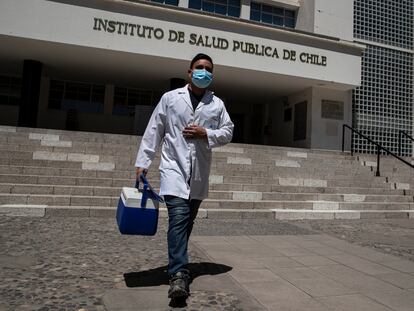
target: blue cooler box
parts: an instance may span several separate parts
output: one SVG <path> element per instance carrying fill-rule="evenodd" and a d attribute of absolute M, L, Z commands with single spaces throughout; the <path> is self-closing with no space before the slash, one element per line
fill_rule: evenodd
<path fill-rule="evenodd" d="M 142 193 L 136 188 L 123 187 L 118 204 L 116 217 L 119 229 L 122 234 L 139 235 L 155 235 L 157 230 L 158 218 L 159 213 L 158 206 L 158 201 L 147 197 L 147 195 Z"/>

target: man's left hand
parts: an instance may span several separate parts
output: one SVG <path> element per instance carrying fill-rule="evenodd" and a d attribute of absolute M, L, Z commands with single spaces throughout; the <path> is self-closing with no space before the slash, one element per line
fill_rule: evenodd
<path fill-rule="evenodd" d="M 183 136 L 187 138 L 203 139 L 203 138 L 207 137 L 207 133 L 206 129 L 200 126 L 192 124 L 184 128 L 183 132 Z"/>

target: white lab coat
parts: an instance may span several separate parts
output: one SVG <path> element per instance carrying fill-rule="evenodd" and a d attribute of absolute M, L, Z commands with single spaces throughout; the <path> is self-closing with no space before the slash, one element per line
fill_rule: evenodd
<path fill-rule="evenodd" d="M 212 148 L 224 145 L 231 141 L 234 127 L 222 101 L 211 92 L 207 90 L 195 111 L 192 106 L 188 86 L 173 90 L 164 94 L 153 113 L 142 139 L 136 161 L 135 166 L 148 169 L 154 158 L 159 145 L 162 144 L 160 171 L 160 195 L 172 195 L 186 199 L 190 198 L 200 200 L 205 199 L 208 195 L 210 169 L 212 157 Z M 185 138 L 182 132 L 184 128 L 190 124 L 194 124 L 204 127 L 207 132 L 207 139 L 197 139 Z"/>

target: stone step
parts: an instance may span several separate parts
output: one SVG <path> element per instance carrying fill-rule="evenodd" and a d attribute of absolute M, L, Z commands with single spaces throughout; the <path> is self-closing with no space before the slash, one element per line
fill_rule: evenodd
<path fill-rule="evenodd" d="M 284 158 L 276 159 L 269 159 L 261 158 L 255 159 L 243 157 L 222 157 L 214 155 L 212 163 L 212 169 L 216 168 L 220 170 L 226 169 L 241 170 L 268 171 L 270 169 L 274 171 L 279 171 L 283 169 L 307 169 L 313 171 L 331 171 L 339 167 L 343 171 L 365 171 L 369 169 L 359 165 L 353 160 L 339 160 L 325 161 L 322 167 L 320 159 L 316 160 L 292 160 Z M 45 150 L 29 151 L 0 150 L 0 159 L 20 159 L 24 160 L 28 163 L 33 160 L 39 160 L 63 162 L 75 162 L 112 163 L 118 166 L 122 164 L 122 167 L 134 166 L 136 157 L 136 152 L 129 154 L 120 152 L 116 155 L 103 155 L 99 152 L 91 153 L 81 153 L 73 151 L 53 152 Z M 159 157 L 154 162 L 155 165 L 159 164 Z"/>
<path fill-rule="evenodd" d="M 33 152 L 27 151 L 6 151 L 2 150 L 0 154 L 0 158 L 8 158 L 29 160 L 51 160 L 59 162 L 94 162 L 92 163 L 101 162 L 121 162 L 131 164 L 135 163 L 136 155 L 132 157 L 127 155 L 118 156 L 114 156 L 93 154 L 66 152 L 61 153 L 44 151 L 37 151 Z"/>
<path fill-rule="evenodd" d="M 225 176 L 220 180 L 210 180 L 210 183 L 221 183 L 244 184 L 248 185 L 253 184 L 261 185 L 263 184 L 285 186 L 332 187 L 348 187 L 371 188 L 381 188 L 388 189 L 392 187 L 395 189 L 394 184 L 389 184 L 382 180 L 367 181 L 341 180 L 312 180 L 302 179 L 280 178 L 276 179 L 248 177 Z M 41 184 L 46 185 L 53 184 L 60 185 L 93 186 L 116 187 L 120 187 L 128 185 L 133 185 L 136 179 L 116 178 L 84 177 L 62 176 L 52 176 L 12 174 L 0 174 L 0 183 L 33 184 Z M 158 187 L 159 183 L 158 177 L 150 178 L 152 186 Z M 407 190 L 411 188 L 409 186 Z"/>
<path fill-rule="evenodd" d="M 287 193 L 265 192 L 230 191 L 209 191 L 209 199 L 226 200 L 258 201 L 260 200 L 267 201 L 322 201 L 345 202 L 350 202 L 354 203 L 363 202 L 402 202 L 400 203 L 409 202 L 414 202 L 413 196 L 395 195 L 367 195 L 345 194 L 331 194 L 309 193 Z"/>
<path fill-rule="evenodd" d="M 254 185 L 248 184 L 241 184 L 224 183 L 220 184 L 210 184 L 210 190 L 227 191 L 238 191 L 261 192 L 275 192 L 282 193 L 286 192 L 293 193 L 316 193 L 339 194 L 368 194 L 375 195 L 381 194 L 398 195 L 412 195 L 414 194 L 411 190 L 395 189 L 373 188 L 345 187 L 316 187 L 294 186 L 285 186 L 266 184 L 258 184 Z"/>
<path fill-rule="evenodd" d="M 61 148 L 60 145 L 71 149 L 70 145 L 75 148 L 88 146 L 102 148 L 102 145 L 109 145 L 105 148 L 111 148 L 111 145 L 117 144 L 123 151 L 122 145 L 131 151 L 131 146 L 136 151 L 140 140 L 139 136 L 118 135 L 95 133 L 79 132 L 55 131 L 45 130 L 50 134 L 44 135 L 33 134 L 36 132 L 42 132 L 41 129 L 33 129 L 33 131 L 20 132 L 14 133 L 8 133 L 8 136 L 1 140 L 2 143 L 15 145 L 20 144 L 24 145 L 28 141 L 33 141 L 39 143 L 43 142 L 43 146 L 47 146 Z M 320 150 L 310 150 L 298 148 L 291 148 L 268 146 L 260 146 L 240 144 L 231 144 L 223 148 L 223 152 L 235 154 L 248 153 L 260 156 L 264 153 L 286 154 L 289 153 L 289 157 L 295 157 L 293 158 L 303 157 L 304 154 L 310 155 L 315 154 L 328 157 L 334 156 L 338 158 L 342 156 L 349 157 L 349 154 L 336 151 Z M 112 150 L 116 151 L 116 147 Z"/>
<path fill-rule="evenodd" d="M 202 208 L 209 209 L 245 209 L 249 210 L 264 209 L 296 209 L 333 210 L 395 210 L 402 209 L 407 210 L 414 209 L 414 203 L 404 202 L 365 202 L 361 203 L 347 202 L 307 201 L 308 202 L 298 201 L 263 201 L 265 200 L 245 202 L 247 201 L 205 199 L 202 204 Z M 117 206 L 119 197 L 101 196 L 81 196 L 59 195 L 6 194 L 0 194 L 0 205 L 11 204 L 37 205 L 72 206 L 107 206 L 105 207 Z"/>
<path fill-rule="evenodd" d="M 28 139 L 29 135 L 31 134 L 37 139 L 57 141 L 74 140 L 87 142 L 104 143 L 114 144 L 118 141 L 122 144 L 138 142 L 141 137 L 134 135 L 113 134 L 90 132 L 71 131 L 35 128 L 10 127 L 0 126 L 0 132 L 7 132 L 7 136 L 3 136 L 0 142 L 7 142 L 7 138 L 19 138 Z M 240 144 L 230 144 L 224 147 L 225 148 L 231 147 L 236 148 L 242 148 L 246 150 L 262 151 L 265 150 L 270 151 L 279 150 L 287 152 L 300 152 L 326 154 L 328 155 L 335 154 L 340 156 L 344 154 L 342 152 L 334 150 L 311 150 L 300 148 L 280 147 L 260 145 Z M 39 135 L 41 134 L 48 134 L 46 135 Z"/>
<path fill-rule="evenodd" d="M 0 142 L 4 142 L 8 140 L 6 138 L 23 136 L 27 140 L 30 133 L 50 134 L 53 137 L 42 137 L 48 140 L 54 140 L 65 141 L 65 139 L 89 142 L 100 142 L 110 144 L 112 144 L 118 141 L 122 144 L 131 145 L 129 144 L 139 142 L 140 137 L 133 135 L 112 134 L 88 132 L 79 132 L 60 130 L 16 127 L 0 126 L 0 132 L 7 132 L 7 135 L 1 136 Z M 254 150 L 260 152 L 264 150 L 270 151 L 277 150 L 281 150 L 289 152 L 315 153 L 333 155 L 342 155 L 343 153 L 339 151 L 323 150 L 310 150 L 299 148 L 263 146 L 240 144 L 231 144 L 224 147 L 242 148 L 245 150 Z M 375 156 L 368 155 L 360 155 L 361 158 L 366 157 L 370 159 L 375 159 Z M 381 159 L 386 159 L 388 156 L 382 156 Z M 54 135 L 59 135 L 59 137 L 53 136 Z"/>
<path fill-rule="evenodd" d="M 110 184 L 107 180 L 99 182 L 96 186 L 84 181 L 82 185 L 78 185 L 71 179 L 65 181 L 68 185 L 63 185 L 58 183 L 50 184 L 34 184 L 30 181 L 37 181 L 36 176 L 29 176 L 26 178 L 18 176 L 13 183 L 10 183 L 10 177 L 5 179 L 0 185 L 1 192 L 6 193 L 22 193 L 45 194 L 102 195 L 110 192 L 112 196 L 118 195 L 120 189 L 124 186 L 133 186 L 134 179 L 127 180 L 115 180 L 116 186 L 102 186 L 102 184 Z M 345 187 L 316 187 L 294 186 L 285 186 L 266 184 L 259 184 L 255 185 L 247 184 L 214 184 L 210 183 L 209 187 L 211 191 L 228 192 L 262 192 L 280 194 L 288 193 L 315 194 L 346 195 L 346 194 L 363 195 L 384 195 L 409 196 L 414 194 L 413 190 L 396 189 Z M 58 177 L 49 179 L 40 179 L 40 181 L 56 181 Z M 158 189 L 159 183 L 153 183 L 154 187 Z"/>
<path fill-rule="evenodd" d="M 0 165 L 0 174 L 40 175 L 59 176 L 88 177 L 115 178 L 134 178 L 135 174 L 135 170 L 133 166 L 128 170 L 104 170 L 111 168 L 103 166 L 98 167 L 93 164 L 82 164 L 81 167 L 75 168 L 46 167 L 42 166 L 16 165 Z M 301 171 L 294 173 L 287 171 L 281 171 L 274 175 L 278 177 L 310 179 L 329 180 L 336 178 L 342 180 L 352 180 L 356 179 L 368 182 L 374 180 L 373 177 L 365 174 L 347 174 L 339 172 L 327 175 L 312 173 Z M 225 175 L 227 177 L 259 177 L 263 174 L 254 174 L 254 172 L 236 171 L 221 171 L 220 173 Z M 224 176 L 222 175 L 215 175 L 219 172 L 212 170 L 212 176 Z M 157 169 L 154 171 L 150 170 L 153 176 L 157 174 Z M 384 177 L 381 181 L 387 181 Z M 81 169 L 82 166 L 85 169 Z M 378 180 L 382 179 L 374 178 Z"/>
<path fill-rule="evenodd" d="M 89 142 L 116 143 L 128 143 L 135 142 L 138 136 L 132 135 L 115 134 L 92 132 L 71 131 L 61 130 L 48 129 L 36 128 L 10 127 L 0 126 L 0 132 L 7 133 L 7 137 L 5 134 L 2 141 L 11 141 L 8 139 L 3 139 L 6 138 L 16 139 L 20 138 L 23 140 L 28 138 L 31 133 L 33 137 L 37 137 L 37 139 L 66 141 L 69 140 L 75 140 Z"/>
<path fill-rule="evenodd" d="M 340 220 L 349 219 L 379 219 L 402 218 L 414 218 L 414 212 L 410 210 L 394 210 L 390 211 L 382 210 L 333 210 L 329 211 L 323 210 L 296 210 L 282 209 L 260 210 L 228 209 L 208 209 L 200 208 L 197 215 L 197 219 L 258 219 L 293 220 L 318 219 L 336 219 Z M 116 207 L 92 206 L 61 206 L 9 204 L 7 205 L 0 205 L 0 215 L 5 216 L 20 216 L 43 217 L 99 217 L 115 219 L 116 213 Z M 166 218 L 168 214 L 166 207 L 159 207 L 159 218 Z"/>
<path fill-rule="evenodd" d="M 271 211 L 275 213 L 275 219 L 282 220 L 298 220 L 321 219 L 336 219 L 340 220 L 361 219 L 390 219 L 401 218 L 405 219 L 410 218 L 414 218 L 414 212 L 410 210 L 394 210 L 390 211 L 378 210 L 334 210 L 330 211 L 320 210 L 294 210 L 272 209 Z"/>
<path fill-rule="evenodd" d="M 393 194 L 394 195 L 378 195 L 338 194 L 314 193 L 290 193 L 286 192 L 282 193 L 272 192 L 233 191 L 224 191 L 210 190 L 209 195 L 209 199 L 223 200 L 250 201 L 258 201 L 262 200 L 267 201 L 323 201 L 346 202 L 414 202 L 413 196 Z M 103 196 L 115 197 L 119 196 L 121 187 L 101 187 L 79 186 L 46 185 L 24 184 L 6 184 L 4 183 L 0 185 L 0 193 L 5 194 L 23 194 L 54 195 L 105 197 Z"/>
<path fill-rule="evenodd" d="M 0 159 L 1 173 L 10 173 L 18 171 L 30 171 L 34 174 L 45 175 L 42 170 L 53 172 L 57 169 L 61 169 L 62 175 L 68 175 L 81 176 L 86 174 L 80 171 L 85 171 L 91 175 L 100 174 L 97 172 L 106 172 L 102 175 L 109 176 L 114 172 L 114 176 L 128 176 L 135 170 L 134 165 L 119 163 L 115 163 L 115 168 L 113 163 L 88 163 L 61 161 L 33 160 L 15 159 Z M 232 170 L 232 168 L 222 169 L 211 168 L 211 175 L 225 175 L 229 177 L 234 176 L 261 177 L 266 176 L 291 177 L 311 179 L 331 179 L 338 178 L 345 179 L 372 180 L 374 174 L 350 171 L 346 172 L 335 170 L 324 172 L 317 169 L 310 170 L 296 169 L 295 170 L 283 168 L 276 170 L 261 171 L 249 170 Z M 155 162 L 149 172 L 158 173 L 158 166 Z M 26 167 L 24 169 L 15 167 Z M 81 170 L 79 171 L 69 171 L 71 170 Z"/>
<path fill-rule="evenodd" d="M 297 167 L 310 168 L 318 167 L 322 170 L 331 167 L 340 168 L 343 170 L 352 169 L 362 171 L 370 170 L 370 168 L 360 165 L 353 159 L 342 160 L 340 159 L 323 159 L 325 165 L 321 166 L 321 158 L 311 159 L 292 159 L 281 155 L 271 156 L 273 155 L 261 156 L 261 158 L 249 157 L 236 157 L 231 155 L 227 156 L 213 152 L 213 165 L 221 166 L 234 165 L 258 165 L 266 167 L 284 168 L 282 167 L 293 168 Z M 80 153 L 86 158 L 94 158 L 99 157 L 99 162 L 109 162 L 134 164 L 136 157 L 136 150 L 129 152 L 125 152 L 121 150 L 115 150 L 111 152 L 93 149 L 88 150 L 76 149 L 54 150 L 56 149 L 32 147 L 33 151 L 29 151 L 27 146 L 22 146 L 22 150 L 8 150 L 0 149 L 0 158 L 9 158 L 30 160 L 42 158 L 49 160 L 64 161 L 74 155 L 79 156 Z M 159 164 L 159 153 L 153 162 Z"/>
<path fill-rule="evenodd" d="M 395 210 L 402 209 L 407 210 L 414 209 L 414 203 L 410 202 L 364 202 L 360 203 L 346 202 L 307 201 L 309 202 L 297 201 L 256 201 L 250 202 L 230 200 L 220 200 L 208 199 L 202 202 L 202 207 L 208 209 L 245 209 L 249 210 L 264 209 L 286 209 L 299 210 L 303 209 L 320 210 Z"/>
<path fill-rule="evenodd" d="M 0 165 L 0 174 L 27 175 L 52 176 L 60 176 L 81 177 L 114 178 L 129 179 L 134 178 L 136 174 L 134 169 L 128 170 L 100 171 L 102 170 L 91 170 L 68 168 L 49 167 L 29 166 L 14 166 Z"/>
<path fill-rule="evenodd" d="M 31 152 L 40 151 L 56 153 L 79 153 L 94 154 L 123 157 L 135 157 L 138 150 L 139 144 L 132 146 L 95 143 L 87 143 L 72 141 L 41 141 L 28 139 L 26 142 L 14 143 L 0 143 L 0 152 L 3 153 L 20 151 L 23 152 Z M 295 162 L 311 162 L 323 160 L 329 163 L 333 163 L 338 161 L 345 164 L 356 162 L 356 157 L 346 155 L 335 155 L 312 153 L 296 153 L 288 151 L 282 151 L 262 153 L 258 153 L 253 151 L 231 152 L 232 151 L 241 150 L 229 147 L 228 152 L 224 152 L 219 149 L 213 149 L 213 155 L 219 162 L 227 161 L 227 158 L 249 158 L 255 163 L 274 163 L 275 160 L 283 160 Z"/>

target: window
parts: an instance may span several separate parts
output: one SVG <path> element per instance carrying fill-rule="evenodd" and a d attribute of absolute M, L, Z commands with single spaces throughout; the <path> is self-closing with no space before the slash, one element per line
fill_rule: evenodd
<path fill-rule="evenodd" d="M 413 49 L 414 45 L 413 1 L 383 0 L 372 1 L 356 0 L 354 8 L 354 37 L 373 43 L 368 44 L 362 58 L 362 85 L 353 91 L 353 124 L 359 131 L 375 140 L 394 153 L 398 153 L 398 147 L 397 143 L 400 130 L 410 134 L 413 129 L 413 107 L 414 55 L 398 48 Z M 361 153 L 375 153 L 377 148 L 360 137 L 354 135 L 354 151 Z M 402 155 L 409 157 L 412 153 L 412 143 L 404 137 L 402 143 Z M 375 43 L 380 43 L 386 46 L 379 46 Z"/>
<path fill-rule="evenodd" d="M 189 8 L 195 9 L 227 16 L 236 17 L 240 17 L 240 0 L 189 0 Z"/>
<path fill-rule="evenodd" d="M 285 27 L 294 28 L 296 20 L 295 15 L 295 11 L 282 8 L 254 2 L 251 2 L 250 20 L 281 26 Z"/>
<path fill-rule="evenodd" d="M 52 109 L 66 110 L 73 109 L 79 112 L 103 113 L 105 90 L 105 86 L 78 82 L 74 82 L 51 80 L 49 92 L 49 108 Z"/>
<path fill-rule="evenodd" d="M 21 84 L 22 84 L 21 78 L 15 77 L 4 76 L 0 76 L 0 105 L 19 105 L 20 103 Z"/>
<path fill-rule="evenodd" d="M 146 106 L 155 106 L 158 102 L 161 96 L 161 92 L 157 92 L 149 90 L 134 89 L 130 88 L 119 87 L 115 87 L 114 96 L 113 115 L 120 115 L 135 116 L 135 106 L 139 105 Z"/>
<path fill-rule="evenodd" d="M 382 0 L 372 1 L 360 0 L 356 0 L 354 8 L 354 34 L 356 38 L 367 40 L 380 43 L 403 48 L 410 49 L 414 48 L 414 28 L 413 19 L 414 1 Z"/>
<path fill-rule="evenodd" d="M 164 4 L 176 6 L 178 6 L 178 2 L 180 1 L 177 0 L 150 0 L 150 1 L 159 3 Z"/>
<path fill-rule="evenodd" d="M 375 140 L 394 153 L 398 153 L 398 131 L 401 130 L 407 133 L 412 133 L 413 98 L 413 84 L 414 78 L 413 59 L 413 55 L 406 52 L 368 45 L 362 57 L 362 85 L 353 91 L 353 107 L 354 125 L 359 131 Z M 354 135 L 354 147 L 357 152 L 364 153 L 375 153 L 377 148 L 360 137 Z M 402 152 L 405 157 L 411 155 L 412 144 L 409 140 L 404 138 L 402 143 Z"/>

